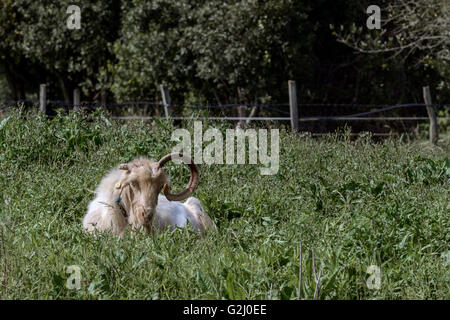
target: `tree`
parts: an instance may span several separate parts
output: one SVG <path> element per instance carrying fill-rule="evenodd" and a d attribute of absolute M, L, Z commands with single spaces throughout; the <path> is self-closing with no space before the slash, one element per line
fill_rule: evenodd
<path fill-rule="evenodd" d="M 447 77 L 450 73 L 450 2 L 446 0 L 397 0 L 387 2 L 382 8 L 382 29 L 374 32 L 368 32 L 364 25 L 357 28 L 354 24 L 347 33 L 342 30 L 336 33 L 338 41 L 343 43 L 362 53 L 377 54 L 386 54 L 392 58 L 400 58 L 405 60 L 413 56 L 419 65 L 426 67 L 430 66 L 439 72 L 443 77 Z"/>
<path fill-rule="evenodd" d="M 182 40 L 185 45 L 189 47 L 194 57 L 194 67 L 198 78 L 211 85 L 219 92 L 219 100 L 227 102 L 250 102 L 256 98 L 267 94 L 277 96 L 276 89 L 289 78 L 298 75 L 298 66 L 303 66 L 308 71 L 312 56 L 311 47 L 313 36 L 313 30 L 307 22 L 308 12 L 311 8 L 303 1 L 262 1 L 254 0 L 252 1 L 208 1 L 193 13 L 193 22 L 185 31 L 185 35 Z"/>
<path fill-rule="evenodd" d="M 6 75 L 6 79 L 11 93 L 11 97 L 16 100 L 25 98 L 26 85 L 31 79 L 30 73 L 29 71 L 32 67 L 25 57 L 22 51 L 15 45 L 21 41 L 20 35 L 17 31 L 23 18 L 23 15 L 17 2 L 10 0 L 5 0 L 0 2 L 0 39 L 2 39 L 0 42 L 0 71 Z"/>
<path fill-rule="evenodd" d="M 0 47 L 1 54 L 0 58 L 5 65 L 13 61 L 13 70 L 16 71 L 28 64 L 45 71 L 34 77 L 39 77 L 40 82 L 47 81 L 59 86 L 65 100 L 69 101 L 71 97 L 71 90 L 75 87 L 81 87 L 86 95 L 92 95 L 96 87 L 98 70 L 106 61 L 109 56 L 109 50 L 108 43 L 113 41 L 117 37 L 118 23 L 120 19 L 119 0 L 104 1 L 100 0 L 80 3 L 75 1 L 65 0 L 56 2 L 49 0 L 39 1 L 27 0 L 1 1 L 0 34 L 6 39 Z M 67 26 L 67 19 L 70 15 L 66 12 L 68 5 L 77 4 L 81 10 L 81 29 L 70 30 Z"/>
<path fill-rule="evenodd" d="M 113 44 L 114 59 L 111 59 L 101 73 L 102 86 L 111 89 L 117 99 L 122 101 L 126 100 L 153 99 L 158 92 L 157 84 L 170 83 L 172 89 L 182 89 L 186 81 L 186 76 L 189 72 L 189 58 L 186 48 L 181 48 L 178 43 L 182 35 L 182 31 L 186 24 L 181 20 L 183 11 L 189 11 L 189 6 L 186 1 L 172 1 L 164 0 L 148 1 L 136 0 L 134 1 L 124 1 L 122 8 L 123 12 L 119 39 Z"/>
<path fill-rule="evenodd" d="M 168 0 L 140 1 L 124 2 L 123 20 L 120 37 L 114 45 L 114 51 L 117 61 L 111 63 L 105 73 L 112 83 L 111 88 L 118 99 L 153 97 L 157 92 L 157 85 L 166 82 L 171 86 L 171 90 L 181 99 L 189 92 L 218 103 L 254 101 L 255 96 L 260 97 L 268 92 L 272 92 L 290 77 L 306 72 L 311 64 L 310 45 L 312 38 L 312 29 L 306 22 L 309 7 L 306 2 L 285 0 L 280 1 L 236 0 L 231 1 L 205 0 L 193 2 L 188 0 L 172 1 Z M 302 70 L 296 66 L 306 66 Z"/>

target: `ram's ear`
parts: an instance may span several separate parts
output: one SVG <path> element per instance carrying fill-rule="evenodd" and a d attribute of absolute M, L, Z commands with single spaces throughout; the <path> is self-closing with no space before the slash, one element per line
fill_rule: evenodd
<path fill-rule="evenodd" d="M 124 164 L 120 164 L 119 167 L 120 170 L 130 171 L 129 166 L 127 163 L 122 163 Z"/>

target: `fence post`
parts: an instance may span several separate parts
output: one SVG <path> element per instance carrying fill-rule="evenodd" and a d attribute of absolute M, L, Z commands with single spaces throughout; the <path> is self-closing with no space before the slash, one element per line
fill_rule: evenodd
<path fill-rule="evenodd" d="M 41 84 L 40 86 L 39 99 L 40 106 L 40 110 L 45 116 L 47 113 L 47 106 L 46 89 L 46 84 Z"/>
<path fill-rule="evenodd" d="M 245 123 L 248 124 L 250 123 L 252 116 L 253 118 L 257 110 L 257 107 L 256 106 L 252 106 L 254 107 L 252 108 L 248 117 L 248 118 Z"/>
<path fill-rule="evenodd" d="M 296 82 L 292 80 L 288 80 L 289 90 L 289 96 L 290 110 L 291 124 L 292 130 L 297 131 L 299 130 L 299 123 L 298 108 L 297 101 L 296 86 Z"/>
<path fill-rule="evenodd" d="M 103 90 L 102 89 L 101 96 L 101 104 L 104 108 L 106 106 L 107 98 L 106 92 Z"/>
<path fill-rule="evenodd" d="M 435 145 L 437 145 L 438 139 L 439 138 L 438 133 L 438 128 L 437 121 L 436 112 L 432 104 L 432 101 L 429 86 L 425 86 L 424 88 L 423 86 L 423 95 L 426 106 L 427 111 L 430 123 L 430 127 L 429 138 L 431 143 Z"/>
<path fill-rule="evenodd" d="M 169 88 L 165 85 L 160 85 L 160 88 L 162 96 L 165 113 L 166 119 L 169 119 L 170 116 L 168 107 L 171 103 L 170 97 L 168 89 Z"/>
<path fill-rule="evenodd" d="M 80 91 L 77 87 L 73 92 L 73 99 L 74 109 L 75 111 L 79 111 L 80 103 Z"/>

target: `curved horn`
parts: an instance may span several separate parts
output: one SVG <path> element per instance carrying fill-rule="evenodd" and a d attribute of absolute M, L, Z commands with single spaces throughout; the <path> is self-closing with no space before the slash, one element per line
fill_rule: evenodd
<path fill-rule="evenodd" d="M 199 180 L 199 175 L 197 166 L 193 162 L 189 157 L 185 156 L 181 153 L 173 153 L 165 156 L 160 159 L 158 163 L 158 169 L 163 168 L 164 164 L 171 160 L 176 159 L 181 160 L 189 166 L 190 170 L 190 179 L 185 189 L 177 194 L 172 194 L 170 191 L 170 186 L 167 184 L 164 185 L 163 190 L 164 194 L 169 201 L 180 201 L 185 199 L 189 197 L 194 191 L 197 188 Z"/>

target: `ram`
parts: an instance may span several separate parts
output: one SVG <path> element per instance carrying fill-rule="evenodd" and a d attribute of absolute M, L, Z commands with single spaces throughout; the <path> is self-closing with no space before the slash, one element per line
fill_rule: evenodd
<path fill-rule="evenodd" d="M 129 163 L 121 164 L 117 168 L 110 171 L 102 180 L 96 190 L 96 198 L 88 205 L 88 211 L 83 220 L 83 226 L 88 232 L 103 231 L 109 230 L 122 237 L 129 224 L 134 230 L 142 228 L 148 233 L 166 228 L 185 227 L 188 221 L 197 232 L 204 234 L 209 230 L 216 230 L 216 226 L 207 214 L 197 198 L 190 197 L 198 185 L 199 179 L 198 168 L 190 158 L 178 153 L 165 155 L 157 163 L 144 158 L 136 159 Z M 185 189 L 177 194 L 171 194 L 169 180 L 163 167 L 171 159 L 179 159 L 188 165 L 190 169 L 190 179 Z M 164 195 L 159 194 L 163 189 Z M 181 203 L 182 199 L 187 201 Z"/>

